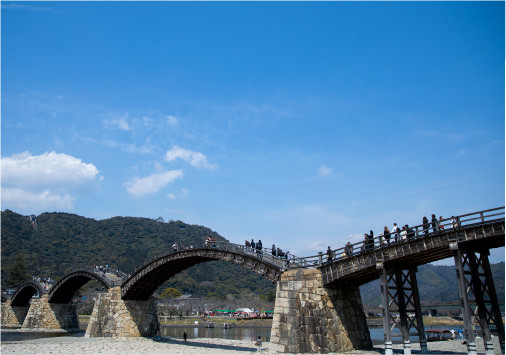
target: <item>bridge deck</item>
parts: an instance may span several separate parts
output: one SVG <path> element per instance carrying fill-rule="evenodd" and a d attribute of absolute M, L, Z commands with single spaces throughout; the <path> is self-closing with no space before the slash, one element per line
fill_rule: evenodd
<path fill-rule="evenodd" d="M 505 246 L 505 229 L 504 218 L 493 221 L 469 225 L 456 229 L 451 229 L 434 233 L 424 237 L 420 237 L 387 246 L 367 253 L 363 253 L 347 258 L 342 258 L 332 263 L 324 264 L 320 267 L 323 274 L 323 283 L 328 284 L 348 283 L 356 285 L 360 285 L 379 278 L 381 268 L 387 268 L 401 265 L 406 268 L 420 265 L 447 258 L 453 257 L 453 250 L 457 245 L 465 250 L 476 250 L 482 248 L 487 249 Z"/>

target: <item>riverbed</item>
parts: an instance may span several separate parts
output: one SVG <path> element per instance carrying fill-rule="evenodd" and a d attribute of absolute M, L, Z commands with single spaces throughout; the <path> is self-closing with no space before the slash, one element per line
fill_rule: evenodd
<path fill-rule="evenodd" d="M 253 341 L 212 338 L 189 338 L 186 343 L 181 337 L 173 337 L 163 336 L 159 342 L 149 338 L 85 338 L 83 332 L 68 334 L 64 336 L 49 336 L 49 332 L 38 332 L 26 330 L 14 330 L 6 329 L 1 332 L 2 336 L 1 349 L 2 354 L 38 355 L 45 354 L 59 355 L 80 354 L 86 355 L 91 354 L 199 354 L 205 355 L 210 354 L 219 355 L 252 353 L 258 350 Z M 455 340 L 451 341 L 432 342 L 428 344 L 429 354 L 467 354 L 466 344 L 462 344 L 462 340 Z M 344 353 L 350 355 L 378 355 L 384 353 L 384 345 L 379 344 L 369 351 L 357 350 Z M 269 349 L 269 342 L 263 342 L 259 353 L 269 355 L 277 355 L 278 353 Z M 402 344 L 394 344 L 394 354 L 403 354 Z M 478 340 L 477 345 L 478 354 L 485 354 L 482 341 Z M 421 354 L 419 344 L 412 344 L 412 354 Z M 495 353 L 500 354 L 498 338 L 494 336 Z"/>

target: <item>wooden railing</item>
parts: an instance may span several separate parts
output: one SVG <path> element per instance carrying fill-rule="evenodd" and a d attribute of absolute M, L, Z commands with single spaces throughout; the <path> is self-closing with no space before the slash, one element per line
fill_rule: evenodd
<path fill-rule="evenodd" d="M 83 267 L 73 267 L 70 271 L 66 273 L 62 279 L 68 275 L 72 273 L 80 271 L 84 271 L 92 273 L 97 275 L 106 281 L 110 288 L 111 287 L 119 286 L 127 279 L 128 275 L 118 270 L 118 275 L 119 273 L 120 280 L 116 280 L 110 277 L 105 273 L 100 271 L 98 268 L 91 266 L 85 266 Z M 109 273 L 116 274 L 116 270 L 109 269 Z"/>
<path fill-rule="evenodd" d="M 408 228 L 405 234 L 400 230 L 397 234 L 391 233 L 389 241 L 386 241 L 383 236 L 375 236 L 353 244 L 332 250 L 330 259 L 328 253 L 321 252 L 317 255 L 299 258 L 297 257 L 290 258 L 290 268 L 304 268 L 319 267 L 327 263 L 342 260 L 357 255 L 371 253 L 376 250 L 398 244 L 407 243 L 415 239 L 436 235 L 441 232 L 466 227 L 485 224 L 505 219 L 505 207 L 500 207 L 466 214 L 440 220 L 433 224 L 430 219 L 427 223 Z"/>
<path fill-rule="evenodd" d="M 201 241 L 189 243 L 178 243 L 176 248 L 165 249 L 157 253 L 142 264 L 136 267 L 131 274 L 131 276 L 148 265 L 162 257 L 184 251 L 189 251 L 199 249 L 204 249 L 226 251 L 246 255 L 250 257 L 256 258 L 260 261 L 272 264 L 281 269 L 285 269 L 293 257 L 292 256 L 288 257 L 286 253 L 281 256 L 273 255 L 272 249 L 268 248 L 254 249 L 249 246 L 236 244 L 225 241 L 209 240 Z"/>

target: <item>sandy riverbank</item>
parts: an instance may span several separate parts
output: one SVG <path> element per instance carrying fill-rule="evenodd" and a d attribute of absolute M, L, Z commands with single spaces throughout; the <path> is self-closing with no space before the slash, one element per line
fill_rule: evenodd
<path fill-rule="evenodd" d="M 190 339 L 185 343 L 182 339 L 165 337 L 159 342 L 146 338 L 86 338 L 79 336 L 42 337 L 23 341 L 18 330 L 2 330 L 2 337 L 1 350 L 2 354 L 51 354 L 58 355 L 81 354 L 214 354 L 218 355 L 229 354 L 243 354 L 257 352 L 253 341 L 246 341 L 219 339 L 208 339 L 204 338 Z M 433 354 L 467 354 L 467 348 L 460 340 L 440 342 L 432 342 L 428 344 L 429 352 Z M 344 353 L 349 355 L 354 354 L 375 355 L 383 353 L 383 346 L 376 346 L 372 351 L 355 351 Z M 268 355 L 274 355 L 279 353 L 269 350 L 269 343 L 264 343 L 260 353 Z M 394 350 L 396 354 L 403 354 L 402 345 L 394 343 Z M 478 354 L 485 354 L 482 341 L 477 340 Z M 415 343 L 412 347 L 412 354 L 421 354 L 419 345 Z M 497 337 L 493 339 L 496 347 L 496 354 L 500 354 L 500 350 Z"/>

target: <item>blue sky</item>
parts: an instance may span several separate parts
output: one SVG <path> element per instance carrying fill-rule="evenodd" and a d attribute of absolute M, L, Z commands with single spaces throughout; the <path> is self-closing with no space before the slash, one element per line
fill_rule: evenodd
<path fill-rule="evenodd" d="M 274 243 L 300 256 L 358 241 L 371 229 L 378 233 L 385 224 L 420 224 L 423 216 L 435 213 L 446 217 L 504 205 L 505 189 L 505 29 L 504 2 L 47 2 L 1 2 L 1 105 L 2 207 L 24 214 L 61 211 L 98 219 L 120 216 L 156 217 L 207 226 L 233 242 L 242 243 L 246 239 L 261 239 L 266 246 Z M 492 261 L 504 260 L 504 247 L 493 253 Z"/>

